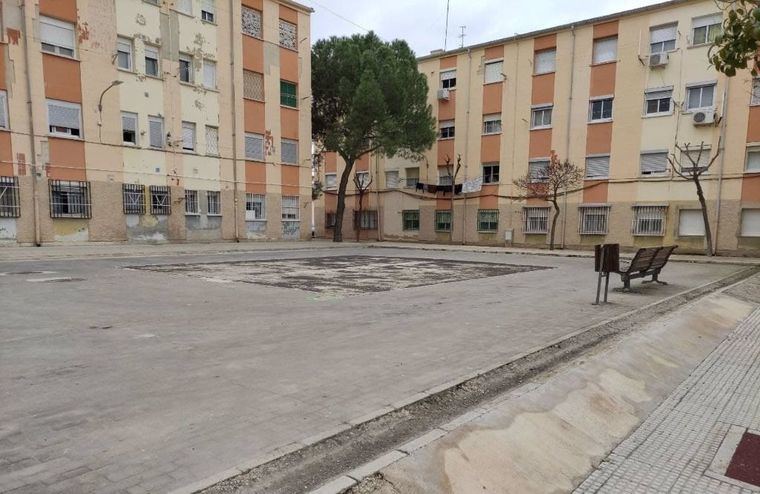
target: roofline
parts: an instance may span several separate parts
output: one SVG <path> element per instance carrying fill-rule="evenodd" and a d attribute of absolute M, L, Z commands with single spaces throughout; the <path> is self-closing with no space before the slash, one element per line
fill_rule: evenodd
<path fill-rule="evenodd" d="M 313 8 L 307 6 L 292 0 L 278 0 L 279 3 L 292 7 L 305 13 L 310 14 L 314 12 Z"/>
<path fill-rule="evenodd" d="M 490 47 L 504 44 L 528 38 L 534 38 L 590 24 L 596 24 L 642 13 L 666 8 L 696 1 L 697 0 L 668 0 L 668 1 L 606 15 L 546 28 L 512 36 L 451 50 L 428 54 L 417 58 L 418 62 L 442 58 L 468 52 L 472 50 Z"/>

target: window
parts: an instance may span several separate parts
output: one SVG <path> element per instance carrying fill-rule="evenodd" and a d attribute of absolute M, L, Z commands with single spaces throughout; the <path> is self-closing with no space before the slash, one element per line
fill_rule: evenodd
<path fill-rule="evenodd" d="M 665 88 L 661 89 L 651 89 L 645 91 L 645 100 L 644 115 L 655 115 L 670 114 L 672 110 L 672 88 Z"/>
<path fill-rule="evenodd" d="M 493 114 L 484 116 L 483 127 L 483 134 L 487 135 L 494 134 L 500 134 L 502 131 L 502 125 L 501 114 Z"/>
<path fill-rule="evenodd" d="M 297 26 L 294 24 L 281 19 L 279 21 L 279 42 L 282 47 L 293 50 L 297 50 Z"/>
<path fill-rule="evenodd" d="M 325 188 L 328 190 L 332 190 L 337 188 L 337 174 L 335 173 L 329 173 L 325 174 Z"/>
<path fill-rule="evenodd" d="M 706 84 L 702 85 L 696 85 L 687 87 L 687 110 L 691 110 L 709 108 L 713 107 L 715 84 Z"/>
<path fill-rule="evenodd" d="M 356 179 L 359 184 L 359 186 L 363 189 L 369 185 L 370 183 L 370 177 L 369 172 L 365 171 L 360 171 L 362 172 L 356 172 Z"/>
<path fill-rule="evenodd" d="M 79 104 L 65 102 L 52 100 L 47 100 L 48 114 L 48 122 L 50 134 L 55 135 L 75 137 L 81 137 L 81 108 Z"/>
<path fill-rule="evenodd" d="M 500 167 L 498 163 L 492 163 L 488 164 L 483 164 L 483 184 L 499 184 L 499 173 Z"/>
<path fill-rule="evenodd" d="M 249 133 L 245 133 L 245 158 L 248 160 L 264 162 L 264 136 L 259 134 Z"/>
<path fill-rule="evenodd" d="M 288 164 L 299 164 L 298 141 L 286 139 L 281 139 L 281 162 Z"/>
<path fill-rule="evenodd" d="M 695 18 L 692 22 L 692 45 L 696 45 L 712 43 L 721 32 L 722 30 L 722 13 L 716 13 L 716 14 Z"/>
<path fill-rule="evenodd" d="M 91 218 L 91 206 L 89 182 L 81 181 L 72 181 L 52 180 L 49 182 L 50 192 L 50 210 L 51 218 Z"/>
<path fill-rule="evenodd" d="M 131 71 L 133 70 L 133 43 L 131 39 L 122 37 L 117 37 L 117 66 L 121 69 Z"/>
<path fill-rule="evenodd" d="M 581 205 L 579 208 L 579 233 L 582 235 L 603 235 L 608 233 L 608 222 L 610 207 L 605 205 L 599 206 Z"/>
<path fill-rule="evenodd" d="M 281 81 L 280 86 L 280 105 L 293 108 L 297 108 L 298 104 L 297 99 L 297 85 L 293 83 L 285 81 Z"/>
<path fill-rule="evenodd" d="M 138 116 L 136 113 L 128 112 L 122 112 L 121 117 L 122 123 L 123 144 L 137 145 L 138 123 Z"/>
<path fill-rule="evenodd" d="M 192 6 L 193 0 L 175 0 L 175 9 L 179 12 L 181 12 L 188 15 L 192 15 Z"/>
<path fill-rule="evenodd" d="M 145 74 L 152 77 L 159 77 L 160 75 L 159 51 L 158 47 L 154 46 L 146 45 L 145 48 Z"/>
<path fill-rule="evenodd" d="M 752 148 L 748 148 L 747 151 L 746 167 L 746 171 L 751 172 L 760 172 L 760 147 L 756 147 Z"/>
<path fill-rule="evenodd" d="M 750 105 L 755 106 L 760 105 L 760 78 L 754 78 L 752 82 L 751 98 Z"/>
<path fill-rule="evenodd" d="M 682 152 L 680 158 L 680 167 L 682 172 L 691 172 L 695 167 L 699 169 L 709 165 L 711 158 L 711 152 L 710 148 L 703 148 L 700 154 L 699 148 L 695 149 L 692 149 L 687 152 Z"/>
<path fill-rule="evenodd" d="M 170 188 L 167 186 L 150 186 L 149 189 L 150 194 L 151 214 L 158 215 L 167 215 L 171 214 L 171 199 Z"/>
<path fill-rule="evenodd" d="M 606 121 L 612 119 L 613 111 L 613 98 L 603 98 L 605 99 L 591 100 L 589 107 L 589 121 Z"/>
<path fill-rule="evenodd" d="M 259 194 L 246 193 L 246 221 L 262 221 L 266 219 L 266 206 L 265 195 Z"/>
<path fill-rule="evenodd" d="M 145 214 L 145 186 L 136 184 L 128 184 L 124 183 L 122 187 L 123 191 L 123 210 L 124 214 L 136 214 L 140 215 Z"/>
<path fill-rule="evenodd" d="M 149 116 L 149 133 L 150 147 L 160 149 L 164 148 L 164 125 L 163 118 L 159 116 Z"/>
<path fill-rule="evenodd" d="M 188 83 L 193 83 L 194 78 L 193 59 L 191 55 L 184 53 L 179 53 L 179 78 L 181 82 Z"/>
<path fill-rule="evenodd" d="M 453 177 L 449 173 L 448 167 L 438 167 L 438 185 L 443 186 L 451 186 L 453 182 Z"/>
<path fill-rule="evenodd" d="M 523 229 L 525 234 L 544 234 L 548 233 L 548 225 L 549 207 L 527 207 L 523 209 Z"/>
<path fill-rule="evenodd" d="M 741 217 L 741 237 L 760 237 L 760 209 L 743 209 Z"/>
<path fill-rule="evenodd" d="M 242 33 L 260 39 L 262 38 L 262 12 L 243 6 L 241 11 L 242 23 Z"/>
<path fill-rule="evenodd" d="M 676 45 L 677 28 L 677 24 L 672 24 L 668 25 L 650 28 L 650 53 L 654 54 L 666 52 L 674 50 Z"/>
<path fill-rule="evenodd" d="M 609 62 L 616 61 L 617 57 L 617 45 L 618 39 L 617 36 L 605 38 L 595 40 L 593 46 L 593 53 L 592 64 L 598 64 Z"/>
<path fill-rule="evenodd" d="M 632 230 L 633 235 L 638 236 L 660 236 L 664 235 L 665 229 L 665 218 L 666 206 L 634 206 L 634 214 Z"/>
<path fill-rule="evenodd" d="M 455 124 L 453 120 L 443 121 L 439 122 L 440 135 L 440 139 L 451 139 L 455 137 Z"/>
<path fill-rule="evenodd" d="M 540 51 L 535 53 L 534 58 L 534 74 L 539 75 L 554 72 L 556 67 L 556 49 L 551 49 Z"/>
<path fill-rule="evenodd" d="M 182 121 L 182 149 L 186 151 L 195 151 L 196 135 L 196 124 L 191 122 L 186 122 Z"/>
<path fill-rule="evenodd" d="M 219 128 L 211 126 L 205 126 L 206 148 L 206 155 L 217 156 L 219 155 Z"/>
<path fill-rule="evenodd" d="M 75 57 L 75 30 L 73 24 L 42 16 L 40 19 L 40 29 L 41 49 L 46 52 L 71 57 Z"/>
<path fill-rule="evenodd" d="M 202 0 L 201 13 L 201 19 L 206 22 L 215 23 L 215 0 Z"/>
<path fill-rule="evenodd" d="M 547 177 L 549 165 L 549 160 L 536 160 L 529 162 L 529 173 L 533 183 L 546 181 Z"/>
<path fill-rule="evenodd" d="M 642 152 L 640 158 L 640 167 L 642 175 L 652 175 L 666 173 L 668 168 L 668 151 L 663 151 L 661 152 Z"/>
<path fill-rule="evenodd" d="M 477 226 L 479 232 L 492 233 L 498 231 L 498 224 L 499 210 L 478 210 L 477 215 Z"/>
<path fill-rule="evenodd" d="M 185 215 L 197 215 L 200 213 L 199 208 L 198 195 L 198 191 L 194 190 L 185 190 Z"/>
<path fill-rule="evenodd" d="M 493 62 L 487 62 L 485 65 L 485 76 L 484 83 L 487 84 L 501 82 L 504 80 L 503 71 L 503 61 L 497 61 Z"/>
<path fill-rule="evenodd" d="M 456 88 L 456 70 L 447 70 L 445 71 L 441 71 L 440 75 L 441 87 L 443 89 L 447 89 L 452 90 Z"/>
<path fill-rule="evenodd" d="M 8 110 L 7 101 L 7 92 L 0 90 L 0 128 L 7 129 L 9 128 Z"/>
<path fill-rule="evenodd" d="M 216 89 L 217 82 L 216 79 L 216 62 L 209 60 L 203 60 L 203 84 L 205 88 L 210 89 Z"/>
<path fill-rule="evenodd" d="M 402 210 L 402 229 L 405 231 L 419 231 L 419 224 L 420 214 L 419 210 Z"/>
<path fill-rule="evenodd" d="M 207 214 L 217 216 L 221 215 L 221 195 L 219 191 L 207 191 Z"/>
<path fill-rule="evenodd" d="M 553 106 L 543 106 L 541 107 L 537 107 L 532 109 L 531 118 L 531 129 L 551 128 L 552 122 L 552 118 Z"/>
<path fill-rule="evenodd" d="M 299 221 L 300 219 L 299 196 L 282 196 L 282 221 Z"/>
<path fill-rule="evenodd" d="M 2 176 L 0 179 L 0 217 L 20 217 L 19 185 L 17 177 L 7 176 Z"/>
<path fill-rule="evenodd" d="M 325 215 L 325 228 L 330 229 L 336 228 L 335 227 L 337 221 L 337 217 L 336 213 L 332 212 L 326 212 Z"/>
<path fill-rule="evenodd" d="M 359 216 L 359 211 L 354 211 L 355 224 L 362 230 L 377 230 L 377 211 L 369 210 L 363 210 Z"/>
<path fill-rule="evenodd" d="M 704 222 L 701 209 L 693 210 L 683 209 L 679 211 L 679 226 L 678 235 L 682 237 L 687 236 L 704 236 L 705 234 Z"/>
<path fill-rule="evenodd" d="M 265 97 L 264 88 L 264 82 L 262 74 L 246 70 L 243 71 L 244 93 L 244 98 L 259 101 L 264 101 Z"/>
<path fill-rule="evenodd" d="M 605 156 L 591 156 L 586 158 L 585 179 L 592 179 L 609 178 L 609 167 L 610 159 L 609 154 Z"/>
<path fill-rule="evenodd" d="M 452 225 L 452 218 L 450 210 L 439 210 L 435 212 L 435 232 L 450 232 Z"/>
<path fill-rule="evenodd" d="M 392 171 L 386 171 L 385 174 L 386 188 L 390 189 L 394 189 L 399 187 L 399 172 L 396 170 Z"/>
<path fill-rule="evenodd" d="M 413 168 L 405 168 L 405 187 L 410 188 L 415 188 L 419 180 L 419 170 L 418 166 Z"/>

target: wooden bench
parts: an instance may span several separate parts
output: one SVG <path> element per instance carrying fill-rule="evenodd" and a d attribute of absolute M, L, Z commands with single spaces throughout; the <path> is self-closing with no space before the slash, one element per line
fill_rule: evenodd
<path fill-rule="evenodd" d="M 639 249 L 625 270 L 621 268 L 617 271 L 624 285 L 623 291 L 631 291 L 631 279 L 642 278 L 652 276 L 652 279 L 644 281 L 643 283 L 649 283 L 654 282 L 665 285 L 668 283 L 660 281 L 658 277 L 661 271 L 667 263 L 672 253 L 679 246 L 662 246 L 664 247 L 645 248 Z"/>

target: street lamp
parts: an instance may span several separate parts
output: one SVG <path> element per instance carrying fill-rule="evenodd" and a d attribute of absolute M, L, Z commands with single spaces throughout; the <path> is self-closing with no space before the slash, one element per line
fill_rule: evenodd
<path fill-rule="evenodd" d="M 99 117 L 98 124 L 99 130 L 99 142 L 103 143 L 102 142 L 101 132 L 102 130 L 102 123 L 103 99 L 105 94 L 111 89 L 123 83 L 123 81 L 119 80 L 113 80 L 107 88 L 103 90 L 99 98 L 98 109 Z"/>

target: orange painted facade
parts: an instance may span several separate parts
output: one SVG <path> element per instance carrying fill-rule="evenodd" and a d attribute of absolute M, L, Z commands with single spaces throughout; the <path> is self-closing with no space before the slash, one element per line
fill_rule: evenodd
<path fill-rule="evenodd" d="M 480 193 L 479 204 L 479 209 L 498 209 L 498 185 L 484 185 Z"/>
<path fill-rule="evenodd" d="M 49 178 L 63 180 L 86 180 L 86 169 L 85 146 L 83 141 L 74 139 L 58 138 L 48 138 L 49 145 L 50 165 L 48 172 Z"/>
<path fill-rule="evenodd" d="M 754 106 L 750 108 L 748 121 L 747 132 L 747 142 L 760 142 L 760 106 Z"/>
<path fill-rule="evenodd" d="M 590 97 L 597 97 L 601 96 L 614 95 L 615 87 L 617 64 L 614 62 L 591 66 Z"/>
<path fill-rule="evenodd" d="M 259 73 L 264 73 L 263 54 L 263 41 L 248 35 L 242 35 L 243 55 L 243 69 Z"/>
<path fill-rule="evenodd" d="M 546 104 L 551 104 L 554 100 L 555 73 L 547 73 L 549 74 L 534 75 L 532 81 L 532 93 L 531 102 L 533 105 Z"/>
<path fill-rule="evenodd" d="M 0 42 L 0 90 L 4 90 L 7 89 L 6 82 L 6 69 L 5 60 L 7 55 L 8 49 L 6 44 Z"/>
<path fill-rule="evenodd" d="M 551 153 L 552 133 L 552 129 L 538 129 L 530 131 L 529 144 L 529 158 L 548 158 Z"/>
<path fill-rule="evenodd" d="M 456 159 L 455 150 L 455 139 L 445 139 L 443 140 L 437 140 L 437 164 L 442 165 L 446 163 L 447 156 L 454 163 Z"/>
<path fill-rule="evenodd" d="M 283 138 L 298 140 L 299 136 L 299 111 L 291 108 L 281 107 L 280 111 L 281 133 Z"/>
<path fill-rule="evenodd" d="M 11 145 L 11 133 L 6 131 L 0 130 L 0 175 L 5 176 L 13 176 L 13 155 Z"/>
<path fill-rule="evenodd" d="M 593 38 L 598 39 L 610 37 L 618 35 L 619 22 L 618 20 L 614 20 L 606 23 L 596 24 L 593 27 Z"/>
<path fill-rule="evenodd" d="M 483 115 L 501 113 L 502 109 L 502 99 L 504 84 L 505 83 L 499 82 L 485 85 L 483 89 Z"/>
<path fill-rule="evenodd" d="M 760 203 L 760 173 L 755 175 L 745 175 L 742 180 L 742 187 L 741 200 L 745 202 L 756 203 Z"/>
<path fill-rule="evenodd" d="M 481 145 L 481 163 L 488 163 L 499 162 L 501 157 L 500 148 L 501 134 L 497 134 L 495 135 L 486 135 L 482 136 Z"/>
<path fill-rule="evenodd" d="M 300 171 L 301 167 L 292 165 L 281 165 L 281 171 L 282 189 L 281 191 L 283 196 L 297 196 L 300 192 Z"/>
<path fill-rule="evenodd" d="M 43 54 L 43 69 L 45 81 L 45 94 L 47 98 L 76 103 L 82 103 L 80 61 L 49 54 Z"/>
<path fill-rule="evenodd" d="M 607 181 L 593 181 L 589 180 L 584 182 L 583 199 L 583 203 L 588 204 L 595 204 L 606 203 L 608 199 L 608 193 L 609 185 Z"/>
<path fill-rule="evenodd" d="M 298 53 L 294 51 L 284 48 L 280 48 L 280 75 L 282 80 L 296 83 L 299 79 L 298 60 Z"/>
<path fill-rule="evenodd" d="M 254 133 L 263 134 L 266 132 L 265 117 L 265 104 L 261 102 L 249 100 L 244 100 L 244 119 L 245 131 Z"/>
<path fill-rule="evenodd" d="M 612 137 L 613 123 L 611 122 L 601 123 L 589 124 L 587 133 L 586 150 L 586 155 L 606 154 L 610 154 Z"/>
<path fill-rule="evenodd" d="M 455 120 L 456 110 L 456 90 L 452 90 L 449 94 L 449 101 L 440 101 L 438 109 L 438 117 L 439 121 Z"/>
<path fill-rule="evenodd" d="M 247 161 L 245 166 L 246 174 L 246 192 L 252 193 L 263 194 L 267 193 L 266 164 Z"/>
<path fill-rule="evenodd" d="M 534 45 L 534 51 L 536 52 L 548 49 L 555 48 L 557 45 L 557 36 L 555 32 L 551 34 L 535 38 L 533 39 Z"/>
<path fill-rule="evenodd" d="M 69 22 L 76 23 L 77 21 L 77 4 L 76 0 L 40 0 L 39 6 L 41 14 Z"/>
<path fill-rule="evenodd" d="M 337 152 L 328 152 L 324 154 L 324 158 L 325 162 L 324 163 L 326 173 L 333 173 L 337 172 Z"/>
<path fill-rule="evenodd" d="M 298 25 L 298 12 L 291 8 L 287 7 L 283 5 L 279 5 L 279 18 L 291 23 Z"/>

